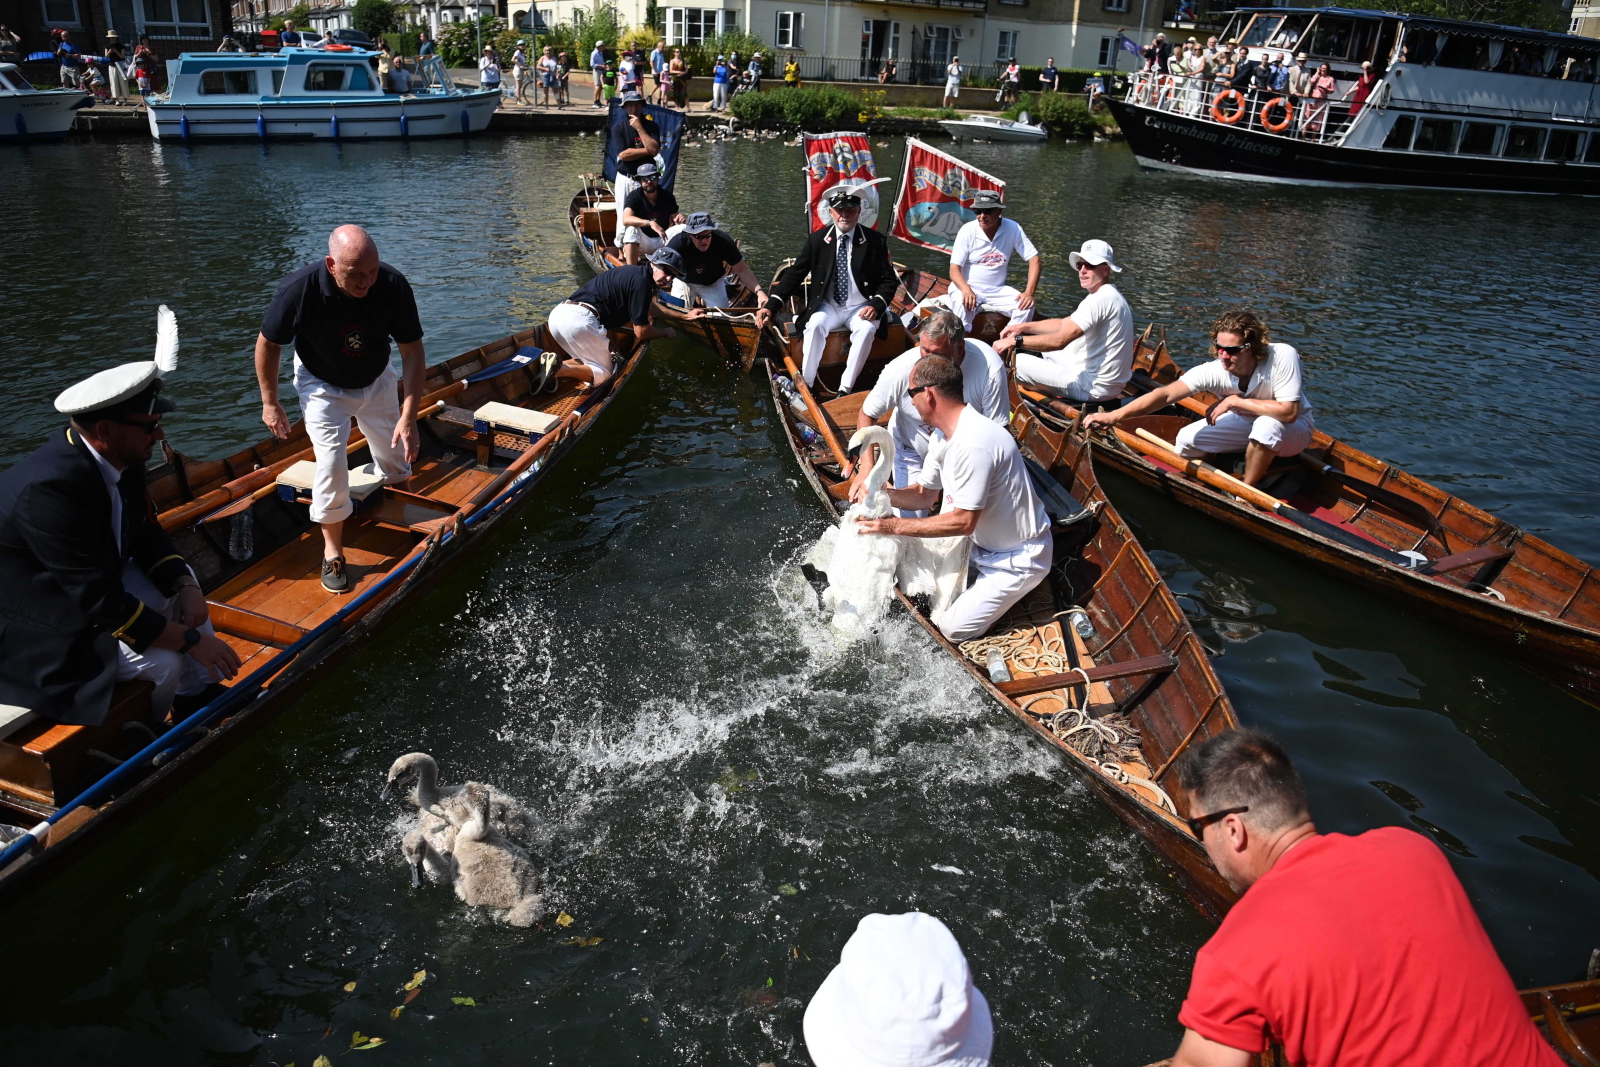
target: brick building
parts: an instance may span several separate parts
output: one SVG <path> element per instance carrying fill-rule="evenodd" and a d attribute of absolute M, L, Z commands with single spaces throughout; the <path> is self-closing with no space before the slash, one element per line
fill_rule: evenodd
<path fill-rule="evenodd" d="M 116 30 L 125 52 L 129 55 L 142 34 L 149 37 L 150 48 L 163 58 L 173 58 L 182 52 L 215 50 L 224 34 L 232 32 L 231 12 L 223 0 L 0 0 L 0 22 L 21 36 L 23 54 L 54 49 L 50 30 L 58 28 L 68 30 L 70 42 L 86 53 L 99 55 L 104 49 L 108 30 Z M 26 74 L 37 84 L 55 81 L 55 63 L 25 65 Z"/>

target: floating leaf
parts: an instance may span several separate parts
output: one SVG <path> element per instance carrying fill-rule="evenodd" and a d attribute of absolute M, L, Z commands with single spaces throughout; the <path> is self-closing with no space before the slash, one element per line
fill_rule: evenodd
<path fill-rule="evenodd" d="M 564 928 L 569 926 L 575 921 L 573 917 L 563 910 L 557 917 L 555 921 L 557 925 Z"/>
<path fill-rule="evenodd" d="M 404 1010 L 404 1005 L 393 1007 L 390 1012 L 390 1019 L 398 1019 Z"/>
<path fill-rule="evenodd" d="M 772 978 L 768 977 L 766 981 L 766 987 L 771 988 L 774 983 Z"/>
<path fill-rule="evenodd" d="M 591 947 L 602 942 L 604 938 L 598 937 L 574 937 L 563 942 L 560 944 L 582 947 Z"/>
<path fill-rule="evenodd" d="M 352 1033 L 351 1047 L 353 1048 L 365 1040 L 365 1036 L 358 1029 Z"/>
<path fill-rule="evenodd" d="M 475 1007 L 476 1003 L 475 999 L 471 997 L 452 997 L 451 1000 L 453 1004 L 460 1006 Z"/>
<path fill-rule="evenodd" d="M 369 1050 L 380 1046 L 386 1043 L 384 1038 L 379 1037 L 369 1037 L 363 1044 L 352 1046 L 352 1050 Z"/>
<path fill-rule="evenodd" d="M 343 988 L 345 992 L 353 992 L 357 987 L 357 983 L 353 981 L 345 984 Z"/>
<path fill-rule="evenodd" d="M 408 1004 L 419 995 L 421 989 L 411 989 L 404 998 L 403 1004 Z"/>
<path fill-rule="evenodd" d="M 780 895 L 787 896 L 793 896 L 798 894 L 799 890 L 792 884 L 788 883 L 784 883 L 777 888 Z"/>
<path fill-rule="evenodd" d="M 427 979 L 427 973 L 425 970 L 420 970 L 402 987 L 406 990 L 415 990 Z"/>
<path fill-rule="evenodd" d="M 319 1055 L 313 1063 L 313 1067 L 333 1067 L 332 1062 L 326 1055 Z"/>

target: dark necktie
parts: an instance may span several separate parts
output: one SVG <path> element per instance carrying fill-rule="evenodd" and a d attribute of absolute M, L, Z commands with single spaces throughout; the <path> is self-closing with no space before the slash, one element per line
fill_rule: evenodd
<path fill-rule="evenodd" d="M 836 258 L 836 269 L 833 287 L 833 301 L 842 307 L 847 304 L 849 287 L 849 237 L 842 234 L 836 234 L 837 253 Z"/>

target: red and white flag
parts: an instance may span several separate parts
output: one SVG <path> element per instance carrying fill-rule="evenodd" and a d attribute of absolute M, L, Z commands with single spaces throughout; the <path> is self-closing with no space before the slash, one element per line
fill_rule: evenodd
<path fill-rule="evenodd" d="M 894 210 L 891 235 L 912 244 L 941 251 L 949 251 L 961 226 L 976 217 L 970 206 L 974 192 L 988 189 L 1003 194 L 1004 182 L 914 138 L 908 138 L 898 197 Z"/>
<path fill-rule="evenodd" d="M 875 178 L 875 165 L 867 136 L 861 133 L 838 132 L 827 134 L 803 134 L 803 147 L 806 161 L 808 233 L 824 228 L 832 223 L 822 199 L 826 190 L 842 182 L 866 182 Z M 878 191 L 873 187 L 861 190 L 862 206 L 860 223 L 876 229 L 880 211 Z"/>

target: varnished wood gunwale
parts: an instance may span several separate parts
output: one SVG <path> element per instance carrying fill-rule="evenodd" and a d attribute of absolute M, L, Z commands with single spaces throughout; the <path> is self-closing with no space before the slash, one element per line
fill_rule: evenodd
<path fill-rule="evenodd" d="M 1143 735 L 1142 751 L 1149 773 L 1164 772 L 1159 782 L 1182 814 L 1187 814 L 1187 797 L 1170 772 L 1170 758 L 1194 736 L 1206 737 L 1238 725 L 1234 711 L 1189 623 L 1157 571 L 1094 480 L 1091 453 L 1082 440 L 1053 432 L 1022 409 L 1012 425 L 1022 447 L 1085 505 L 1098 508 L 1097 530 L 1082 554 L 1087 572 L 1081 579 L 1091 591 L 1082 599 L 1098 629 L 1096 665 L 1123 664 L 1167 655 L 1177 662 L 1175 671 L 1155 674 L 1159 684 L 1147 689 L 1147 674 L 1110 680 L 1114 700 L 1139 699 L 1130 710 Z M 1070 768 L 1128 825 L 1143 836 L 1175 869 L 1190 896 L 1206 915 L 1219 920 L 1236 897 L 1214 868 L 1179 817 L 1169 814 L 1138 788 L 1119 784 L 1053 734 L 1039 716 L 1025 709 L 1039 694 L 1013 698 L 991 682 L 985 670 L 962 654 L 914 604 L 896 591 L 901 603 L 941 648 L 962 665 L 977 684 L 1025 726 L 1064 755 Z M 786 438 L 806 480 L 834 518 L 843 509 L 832 490 L 839 480 L 837 469 L 818 462 L 797 435 L 794 416 L 774 382 L 773 399 Z M 847 407 L 855 395 L 834 400 L 828 407 Z M 1080 686 L 1055 691 L 1069 698 Z"/>

